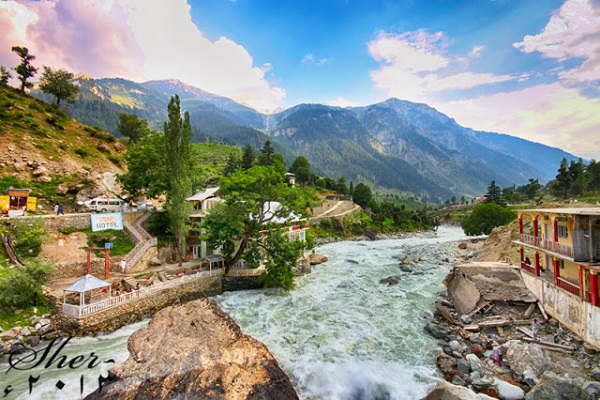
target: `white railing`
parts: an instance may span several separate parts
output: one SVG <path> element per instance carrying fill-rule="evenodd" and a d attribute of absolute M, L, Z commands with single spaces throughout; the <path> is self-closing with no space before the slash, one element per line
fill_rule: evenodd
<path fill-rule="evenodd" d="M 224 271 L 221 269 L 217 269 L 210 271 L 205 271 L 183 276 L 174 280 L 160 283 L 147 287 L 142 288 L 139 290 L 122 294 L 118 296 L 110 297 L 96 301 L 90 304 L 82 306 L 63 303 L 62 309 L 63 314 L 79 318 L 123 304 L 143 298 L 148 297 L 168 289 L 186 284 L 193 281 L 199 280 L 221 275 Z"/>
<path fill-rule="evenodd" d="M 153 208 L 144 214 L 141 218 L 136 221 L 134 226 L 125 221 L 124 224 L 132 233 L 138 241 L 136 245 L 124 258 L 127 264 L 127 269 L 132 268 L 141 258 L 149 248 L 157 244 L 157 239 L 153 237 L 143 228 L 142 223 L 154 212 Z"/>

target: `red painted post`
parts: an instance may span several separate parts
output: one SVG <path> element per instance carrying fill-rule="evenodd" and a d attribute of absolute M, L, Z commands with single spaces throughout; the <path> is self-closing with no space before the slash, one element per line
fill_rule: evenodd
<path fill-rule="evenodd" d="M 520 254 L 520 261 L 523 262 L 524 262 L 524 250 L 523 246 L 520 246 L 519 252 Z"/>
<path fill-rule="evenodd" d="M 558 242 L 559 241 L 558 234 L 558 223 L 556 219 L 555 218 L 553 225 L 553 234 L 554 242 Z"/>
<path fill-rule="evenodd" d="M 533 236 L 537 238 L 538 236 L 538 222 L 537 217 L 533 219 L 532 224 Z"/>
<path fill-rule="evenodd" d="M 104 279 L 108 279 L 109 277 L 109 272 L 110 258 L 109 256 L 110 250 L 109 248 L 105 248 L 105 264 Z"/>
<path fill-rule="evenodd" d="M 539 252 L 536 251 L 534 257 L 535 274 L 536 276 L 540 276 L 540 261 Z"/>
<path fill-rule="evenodd" d="M 523 220 L 521 216 L 520 215 L 518 220 L 519 226 L 519 233 L 522 234 L 523 232 Z"/>
<path fill-rule="evenodd" d="M 91 274 L 91 250 L 89 247 L 87 250 L 87 274 Z"/>
<path fill-rule="evenodd" d="M 596 272 L 594 271 L 590 271 L 590 281 L 591 301 L 592 305 L 597 306 L 599 305 L 598 286 L 598 276 Z"/>
<path fill-rule="evenodd" d="M 585 294 L 583 284 L 584 284 L 583 275 L 583 269 L 581 265 L 578 266 L 579 278 L 579 294 L 581 298 L 585 300 Z"/>
<path fill-rule="evenodd" d="M 554 278 L 554 282 L 558 287 L 558 281 L 560 268 L 560 264 L 558 259 L 553 259 Z"/>

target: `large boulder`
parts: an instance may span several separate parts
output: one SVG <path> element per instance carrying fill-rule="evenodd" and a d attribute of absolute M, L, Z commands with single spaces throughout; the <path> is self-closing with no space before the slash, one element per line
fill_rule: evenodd
<path fill-rule="evenodd" d="M 593 399 L 592 395 L 585 391 L 583 387 L 586 382 L 581 378 L 574 379 L 558 375 L 550 371 L 546 371 L 542 376 L 538 384 L 530 391 L 526 394 L 525 399 L 530 400 L 591 400 Z"/>
<path fill-rule="evenodd" d="M 536 344 L 526 344 L 518 342 L 512 342 L 506 352 L 506 358 L 510 364 L 512 372 L 519 380 L 523 381 L 525 376 L 525 371 L 528 370 L 534 375 L 538 377 L 552 366 L 552 361 L 546 351 Z"/>
<path fill-rule="evenodd" d="M 130 356 L 125 362 L 109 371 L 117 379 L 104 387 L 100 394 L 97 390 L 85 399 L 232 399 L 275 399 L 280 400 L 299 399 L 289 379 L 281 369 L 275 359 L 263 344 L 242 333 L 238 325 L 211 299 L 200 299 L 181 305 L 168 307 L 155 314 L 147 329 L 138 330 L 129 338 L 128 347 Z"/>
<path fill-rule="evenodd" d="M 495 398 L 482 394 L 478 394 L 467 388 L 459 386 L 453 385 L 447 382 L 441 382 L 433 391 L 426 396 L 423 400 L 492 400 Z"/>

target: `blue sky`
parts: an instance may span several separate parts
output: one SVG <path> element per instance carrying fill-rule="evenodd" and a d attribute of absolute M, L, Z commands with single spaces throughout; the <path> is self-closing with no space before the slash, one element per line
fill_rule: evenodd
<path fill-rule="evenodd" d="M 10 52 L 11 45 L 26 45 L 37 58 L 38 65 L 47 65 L 89 74 L 96 78 L 117 76 L 138 81 L 173 78 L 240 102 L 265 112 L 302 103 L 322 103 L 341 106 L 363 106 L 393 97 L 427 104 L 456 119 L 462 126 L 510 134 L 564 149 L 582 157 L 600 159 L 600 0 L 524 0 L 430 1 L 336 0 L 274 1 L 260 0 L 64 0 L 21 1 L 5 0 L 0 1 L 0 45 L 0 64 L 11 67 L 17 64 L 16 54 Z"/>

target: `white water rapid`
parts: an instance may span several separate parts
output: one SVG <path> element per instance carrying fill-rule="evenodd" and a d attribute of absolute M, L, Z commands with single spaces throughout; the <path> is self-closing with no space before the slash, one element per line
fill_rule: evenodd
<path fill-rule="evenodd" d="M 229 292 L 215 298 L 223 309 L 236 320 L 244 332 L 266 344 L 290 378 L 301 399 L 343 400 L 418 399 L 424 397 L 440 378 L 436 371 L 433 353 L 437 342 L 422 329 L 431 317 L 436 293 L 444 288 L 441 282 L 452 265 L 448 262 L 441 262 L 448 257 L 452 259 L 457 247 L 448 243 L 465 237 L 460 228 L 441 227 L 436 234 L 423 234 L 401 239 L 374 241 L 352 241 L 327 244 L 317 248 L 317 252 L 330 258 L 328 262 L 314 268 L 312 273 L 296 280 L 296 287 L 292 292 L 262 291 Z M 408 257 L 418 261 L 418 274 L 402 272 L 399 268 L 399 260 Z M 401 276 L 400 284 L 394 286 L 378 283 L 381 279 L 394 275 Z"/>

